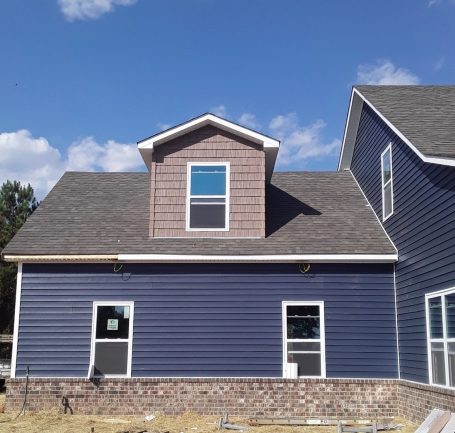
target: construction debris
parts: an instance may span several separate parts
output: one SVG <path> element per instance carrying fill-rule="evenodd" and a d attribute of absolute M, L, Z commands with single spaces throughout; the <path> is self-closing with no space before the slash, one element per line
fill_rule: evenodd
<path fill-rule="evenodd" d="M 229 423 L 228 416 L 227 412 L 223 417 L 220 418 L 218 422 L 218 428 L 219 430 L 223 429 L 234 430 L 242 432 L 247 431 L 248 427 L 241 425 L 233 424 Z"/>
<path fill-rule="evenodd" d="M 441 432 L 442 433 L 451 433 L 455 432 L 455 413 L 452 413 L 450 418 L 448 422 Z"/>
<path fill-rule="evenodd" d="M 368 419 L 347 419 L 341 420 L 334 418 L 324 418 L 326 419 L 312 418 L 285 417 L 271 418 L 262 417 L 260 418 L 249 418 L 248 421 L 249 425 L 253 426 L 268 425 L 284 425 L 307 426 L 338 426 L 340 423 L 347 426 L 358 425 L 371 425 L 376 420 Z M 388 430 L 400 427 L 400 424 L 390 424 L 393 422 L 393 418 L 384 418 L 378 421 L 378 430 Z"/>
<path fill-rule="evenodd" d="M 438 409 L 433 409 L 424 421 L 418 428 L 415 433 L 441 433 L 444 428 L 452 418 L 451 412 Z"/>

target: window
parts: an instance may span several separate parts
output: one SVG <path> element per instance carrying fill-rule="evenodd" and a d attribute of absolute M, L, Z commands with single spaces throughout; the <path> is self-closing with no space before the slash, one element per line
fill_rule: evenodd
<path fill-rule="evenodd" d="M 94 302 L 93 309 L 92 340 L 89 376 L 102 376 L 113 377 L 122 376 L 131 377 L 131 372 L 132 343 L 134 302 Z"/>
<path fill-rule="evenodd" d="M 187 200 L 186 229 L 196 231 L 225 231 L 229 230 L 229 163 L 188 163 Z"/>
<path fill-rule="evenodd" d="M 427 327 L 428 351 L 428 356 L 430 379 L 430 384 L 439 385 L 455 388 L 455 288 L 447 291 L 436 294 L 428 294 L 426 297 Z"/>
<path fill-rule="evenodd" d="M 386 150 L 382 153 L 381 158 L 382 185 L 382 209 L 383 221 L 389 218 L 393 213 L 393 186 L 392 163 L 392 143 L 390 143 Z"/>
<path fill-rule="evenodd" d="M 283 302 L 283 329 L 284 333 L 283 338 L 284 345 L 283 352 L 284 356 L 283 363 L 285 376 L 291 364 L 297 364 L 298 377 L 325 377 L 324 316 L 324 302 Z"/>

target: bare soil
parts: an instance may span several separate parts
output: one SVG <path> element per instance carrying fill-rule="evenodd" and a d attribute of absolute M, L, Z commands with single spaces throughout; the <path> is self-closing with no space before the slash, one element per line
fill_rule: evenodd
<path fill-rule="evenodd" d="M 45 412 L 27 413 L 17 418 L 17 413 L 4 413 L 4 394 L 0 394 L 0 433 L 127 433 L 137 433 L 146 431 L 152 433 L 212 433 L 219 432 L 217 422 L 220 417 L 210 416 L 203 416 L 189 412 L 178 416 L 171 416 L 156 414 L 156 418 L 152 421 L 145 421 L 144 417 L 116 416 L 65 415 L 57 412 Z M 336 433 L 336 427 L 328 426 L 321 427 L 315 426 L 306 427 L 298 426 L 273 426 L 248 426 L 248 433 Z M 402 419 L 396 419 L 395 422 L 405 425 L 399 432 L 404 433 L 413 433 L 417 426 Z M 237 424 L 248 425 L 246 420 L 233 417 L 229 421 Z M 227 430 L 221 430 L 225 433 L 234 432 Z"/>

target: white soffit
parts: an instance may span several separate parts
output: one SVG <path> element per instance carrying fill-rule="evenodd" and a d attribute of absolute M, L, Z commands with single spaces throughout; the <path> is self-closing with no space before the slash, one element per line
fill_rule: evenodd
<path fill-rule="evenodd" d="M 263 146 L 265 153 L 266 175 L 266 179 L 270 180 L 272 175 L 276 159 L 280 144 L 279 140 L 257 132 L 209 113 L 203 115 L 193 119 L 145 139 L 138 142 L 138 149 L 149 171 L 151 167 L 152 155 L 155 147 L 162 144 L 205 126 L 211 125 Z"/>
<path fill-rule="evenodd" d="M 352 90 L 348 114 L 344 134 L 338 167 L 338 171 L 343 170 L 349 170 L 351 165 L 360 118 L 364 102 L 367 103 L 374 111 L 400 139 L 408 145 L 424 162 L 442 165 L 455 166 L 455 159 L 426 156 L 419 151 L 406 136 L 402 133 L 360 92 L 355 87 Z"/>

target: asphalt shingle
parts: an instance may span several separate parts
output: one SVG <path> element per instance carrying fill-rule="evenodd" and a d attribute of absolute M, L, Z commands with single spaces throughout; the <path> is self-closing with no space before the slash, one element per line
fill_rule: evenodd
<path fill-rule="evenodd" d="M 266 187 L 266 237 L 262 239 L 216 239 L 148 238 L 150 177 L 148 173 L 90 173 L 68 172 L 60 180 L 35 212 L 1 253 L 11 255 L 152 254 L 256 255 L 281 254 L 394 254 L 395 250 L 349 172 L 296 172 L 274 173 L 271 184 Z"/>
<path fill-rule="evenodd" d="M 380 113 L 384 116 L 425 156 L 432 157 L 455 158 L 455 86 L 361 86 L 354 86 Z"/>

